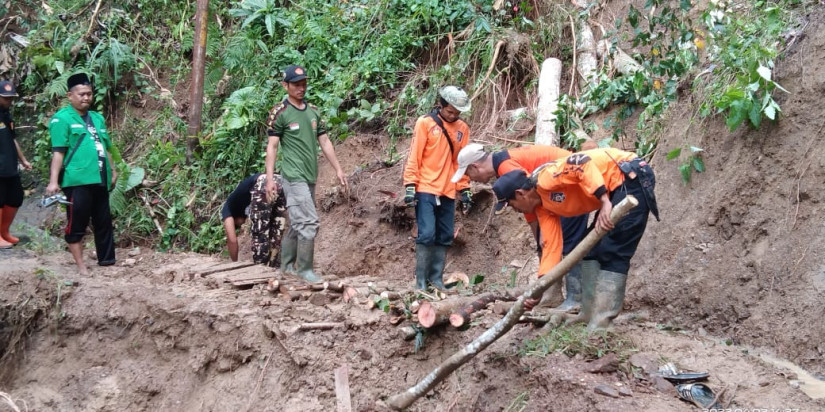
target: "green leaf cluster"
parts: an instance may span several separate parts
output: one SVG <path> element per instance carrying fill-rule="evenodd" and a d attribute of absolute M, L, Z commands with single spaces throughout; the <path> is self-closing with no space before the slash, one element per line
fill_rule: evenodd
<path fill-rule="evenodd" d="M 781 110 L 779 104 L 772 98 L 775 90 L 786 92 L 773 78 L 774 64 L 782 49 L 783 33 L 793 32 L 800 29 L 795 17 L 799 9 L 805 7 L 806 3 L 794 0 L 781 0 L 776 2 L 748 1 L 739 6 L 736 12 L 732 12 L 732 3 L 727 0 L 714 0 L 702 15 L 702 19 L 707 29 L 708 45 L 708 58 L 712 65 L 708 70 L 714 77 L 703 84 L 709 98 L 702 104 L 701 115 L 706 116 L 716 113 L 723 113 L 728 127 L 732 132 L 745 122 L 758 129 L 764 117 L 775 121 Z"/>

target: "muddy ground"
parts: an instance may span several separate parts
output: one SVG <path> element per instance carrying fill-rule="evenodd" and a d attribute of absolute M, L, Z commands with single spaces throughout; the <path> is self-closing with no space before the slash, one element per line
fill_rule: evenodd
<path fill-rule="evenodd" d="M 632 266 L 624 314 L 617 320 L 615 335 L 629 344 L 619 352 L 618 367 L 594 374 L 592 358 L 553 353 L 545 357 L 524 355 L 525 343 L 544 333 L 529 325 L 519 325 L 409 409 L 427 411 L 697 410 L 676 397 L 673 388 L 651 378 L 649 372 L 668 361 L 685 370 L 710 372 L 709 384 L 730 408 L 825 409 L 825 400 L 806 395 L 822 388 L 825 323 L 825 269 L 822 183 L 825 179 L 824 119 L 817 115 L 825 85 L 825 33 L 821 6 L 811 15 L 804 35 L 777 68 L 777 80 L 791 93 L 780 95 L 783 119 L 758 131 L 727 132 L 721 119 L 700 122 L 692 116 L 696 109 L 687 96 L 675 107 L 659 154 L 687 144 L 703 147 L 707 171 L 683 185 L 676 166 L 659 155 L 654 160 L 662 222 L 651 221 Z M 17 229 L 31 233 L 32 243 L 0 254 L 0 391 L 8 393 L 22 410 L 99 411 L 144 410 L 216 411 L 327 411 L 336 409 L 334 370 L 347 364 L 353 411 L 376 410 L 378 401 L 407 388 L 501 317 L 486 312 L 465 332 L 443 327 L 428 333 L 421 349 L 402 339 L 387 314 L 358 303 L 299 300 L 290 303 L 258 286 L 241 289 L 220 281 L 219 276 L 191 276 L 193 269 L 226 261 L 226 257 L 156 252 L 146 246 L 118 249 L 121 265 L 105 269 L 94 267 L 89 277 L 77 277 L 67 252 L 36 230 L 39 223 L 54 218 L 27 202 Z M 359 135 L 338 146 L 337 153 L 354 186 L 349 197 L 336 191 L 332 170 L 323 161 L 318 204 L 323 216 L 315 263 L 324 277 L 355 285 L 382 281 L 395 290 L 411 289 L 413 260 L 412 214 L 394 207 L 401 185 L 401 165 L 381 165 L 388 143 L 382 135 Z M 531 238 L 519 216 L 510 213 L 490 219 L 491 193 L 483 186 L 475 186 L 477 205 L 470 215 L 458 217 L 459 237 L 448 256 L 448 270 L 486 276 L 479 289 L 494 289 L 527 282 L 534 263 Z M 321 331 L 298 331 L 298 325 L 309 322 L 337 322 L 340 327 Z M 595 392 L 601 384 L 625 392 L 615 397 Z M 805 371 L 779 365 L 768 358 L 785 359 Z"/>

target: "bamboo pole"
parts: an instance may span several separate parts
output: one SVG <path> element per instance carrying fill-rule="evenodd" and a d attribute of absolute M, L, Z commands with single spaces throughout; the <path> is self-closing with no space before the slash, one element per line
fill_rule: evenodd
<path fill-rule="evenodd" d="M 572 252 L 538 281 L 529 287 L 525 293 L 521 295 L 510 310 L 503 318 L 468 345 L 448 358 L 415 385 L 403 392 L 391 396 L 387 401 L 387 405 L 395 410 L 405 409 L 447 377 L 455 370 L 475 356 L 510 330 L 519 320 L 524 312 L 524 300 L 529 299 L 536 299 L 540 297 L 545 289 L 549 288 L 551 284 L 558 281 L 594 247 L 606 233 L 597 229 L 591 231 Z M 632 196 L 628 195 L 625 199 L 614 207 L 611 213 L 611 221 L 615 224 L 622 218 L 634 207 L 638 205 L 638 201 Z"/>

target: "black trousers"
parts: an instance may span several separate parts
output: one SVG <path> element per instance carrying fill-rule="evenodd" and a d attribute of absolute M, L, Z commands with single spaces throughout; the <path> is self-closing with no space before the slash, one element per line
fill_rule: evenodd
<path fill-rule="evenodd" d="M 115 263 L 115 251 L 112 220 L 109 203 L 109 193 L 105 187 L 100 185 L 82 185 L 63 188 L 64 195 L 73 203 L 67 206 L 67 224 L 64 237 L 67 243 L 77 243 L 82 241 L 88 225 L 91 219 L 93 230 L 98 262 L 101 265 L 109 265 Z"/>
<path fill-rule="evenodd" d="M 24 191 L 21 183 L 21 179 L 19 175 L 0 178 L 0 207 L 7 206 L 18 208 L 22 205 L 24 198 Z"/>
<path fill-rule="evenodd" d="M 634 208 L 609 232 L 602 239 L 589 253 L 585 260 L 598 260 L 602 270 L 625 274 L 629 271 L 630 261 L 636 250 L 646 228 L 648 217 L 652 211 L 658 220 L 658 210 L 653 192 L 655 185 L 655 177 L 651 167 L 638 159 L 632 162 L 632 169 L 635 174 L 634 179 L 626 176 L 623 184 L 612 191 L 609 195 L 611 203 L 615 206 L 629 195 L 633 195 L 639 202 L 638 206 Z"/>

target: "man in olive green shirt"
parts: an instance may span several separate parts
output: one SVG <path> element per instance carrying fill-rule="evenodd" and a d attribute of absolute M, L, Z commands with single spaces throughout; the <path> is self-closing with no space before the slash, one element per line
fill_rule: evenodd
<path fill-rule="evenodd" d="M 287 93 L 287 98 L 272 109 L 267 122 L 268 142 L 266 152 L 267 195 L 270 200 L 274 199 L 276 184 L 274 177 L 275 166 L 279 143 L 283 153 L 281 163 L 282 187 L 287 200 L 287 209 L 289 217 L 289 229 L 281 242 L 281 270 L 287 273 L 293 273 L 313 283 L 322 280 L 313 270 L 314 242 L 319 224 L 319 220 L 314 203 L 316 182 L 318 174 L 318 145 L 335 170 L 340 183 L 347 190 L 346 176 L 338 163 L 335 152 L 317 108 L 308 104 L 304 99 L 307 86 L 307 77 L 304 67 L 293 65 L 285 70 L 282 84 Z"/>
<path fill-rule="evenodd" d="M 111 141 L 106 128 L 103 116 L 96 112 L 89 110 L 93 101 L 92 87 L 88 76 L 84 72 L 70 76 L 67 82 L 69 105 L 58 111 L 52 118 L 49 125 L 53 155 L 51 163 L 50 178 L 46 191 L 46 195 L 53 195 L 61 189 L 71 203 L 67 208 L 67 225 L 64 238 L 81 274 L 86 275 L 88 271 L 83 259 L 83 237 L 90 220 L 93 226 L 98 265 L 107 266 L 115 264 L 115 252 L 112 222 L 109 203 L 109 193 L 116 181 L 118 175 L 112 166 L 111 153 Z"/>

